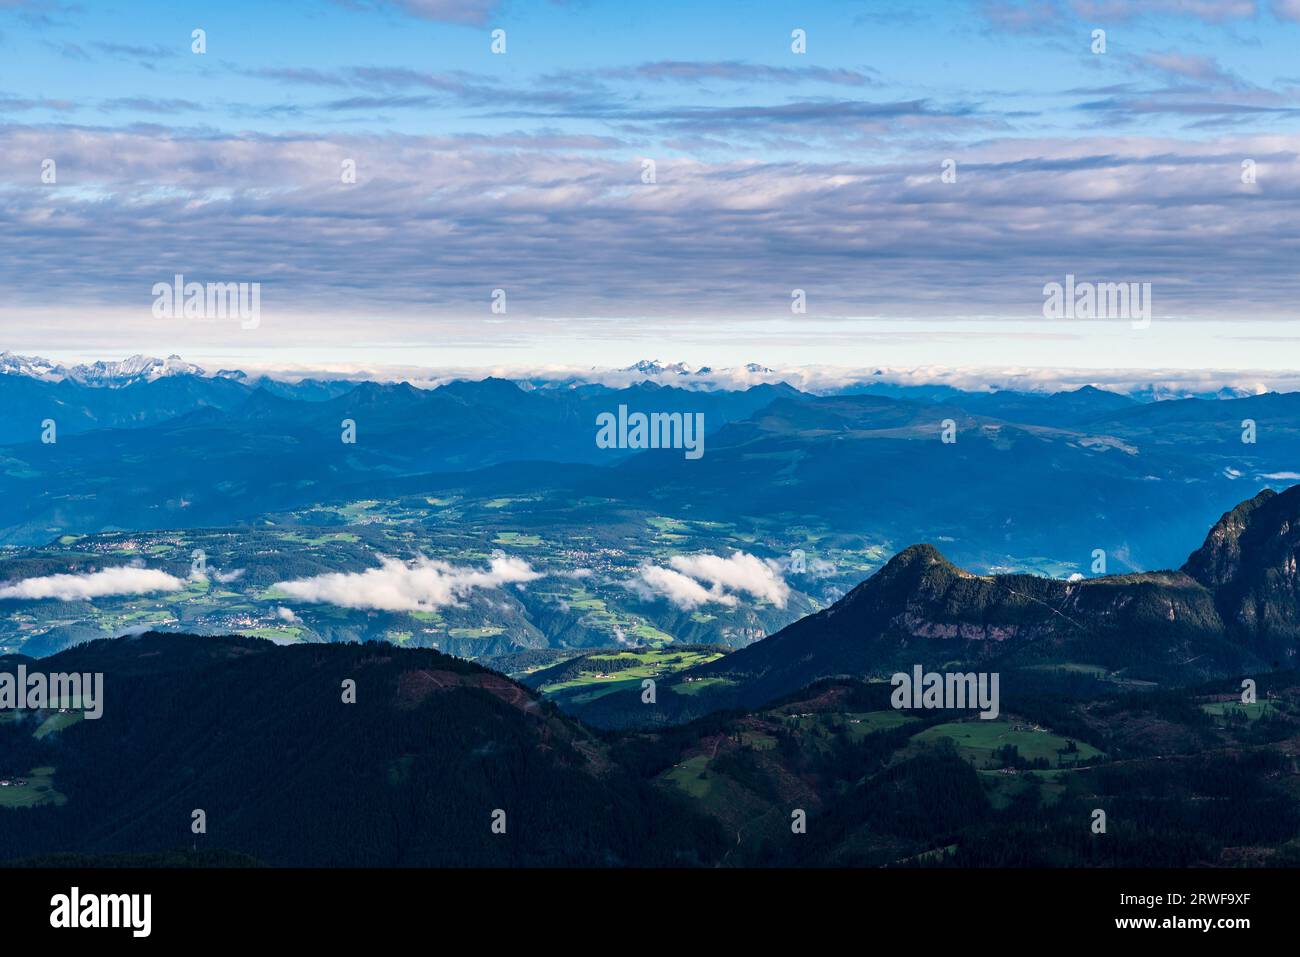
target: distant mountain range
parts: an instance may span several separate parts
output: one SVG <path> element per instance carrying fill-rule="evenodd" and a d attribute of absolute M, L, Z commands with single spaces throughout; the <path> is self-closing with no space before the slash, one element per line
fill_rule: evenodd
<path fill-rule="evenodd" d="M 851 371 L 818 370 L 799 367 L 777 370 L 755 362 L 735 367 L 694 366 L 688 363 L 643 359 L 625 367 L 578 370 L 521 370 L 506 376 L 525 389 L 570 390 L 595 385 L 619 388 L 646 381 L 697 391 L 740 390 L 755 384 L 788 382 L 813 395 L 865 393 L 924 400 L 938 400 L 964 395 L 1028 395 L 1036 399 L 1076 391 L 1105 391 L 1141 402 L 1194 398 L 1213 399 L 1241 398 L 1269 391 L 1260 381 L 1244 385 L 1211 385 L 1195 375 L 1180 383 L 1178 375 L 1165 374 L 1148 380 L 1122 373 L 1107 391 L 1087 382 L 1072 389 L 1048 387 L 1052 377 L 1037 379 L 1021 374 L 1008 374 L 1003 385 L 991 386 L 986 380 L 977 387 L 927 380 L 926 373 L 879 369 Z M 0 375 L 13 374 L 48 382 L 68 381 L 98 387 L 112 388 L 174 376 L 225 378 L 255 386 L 295 391 L 305 381 L 334 395 L 374 376 L 357 373 L 339 374 L 260 373 L 253 376 L 237 368 L 208 371 L 173 354 L 164 359 L 138 354 L 119 361 L 101 361 L 66 366 L 41 357 L 26 356 L 0 351 Z M 415 368 L 406 371 L 404 379 L 424 385 L 443 384 L 455 378 L 477 379 L 481 376 Z M 1075 371 L 1061 381 L 1077 381 L 1080 374 Z M 382 381 L 402 381 L 402 377 L 387 376 Z M 959 381 L 969 383 L 970 375 L 963 375 Z M 1278 383 L 1291 381 L 1286 377 L 1278 377 Z"/>
<path fill-rule="evenodd" d="M 714 374 L 714 370 L 707 366 L 696 368 L 684 362 L 664 363 L 659 360 L 640 360 L 632 365 L 616 371 L 641 373 L 651 378 L 666 376 L 706 376 Z M 741 367 L 739 371 L 754 375 L 773 375 L 773 370 L 757 363 L 749 363 Z"/>
<path fill-rule="evenodd" d="M 268 376 L 250 376 L 243 371 L 226 369 L 210 372 L 173 354 L 164 359 L 137 354 L 122 360 L 102 360 L 91 363 L 66 366 L 41 357 L 19 355 L 8 351 L 0 352 L 0 375 L 13 374 L 48 382 L 70 381 L 89 386 L 114 388 L 174 376 L 192 376 L 229 379 L 242 382 L 259 384 L 278 381 L 297 382 L 298 378 L 275 378 Z M 707 377 L 716 373 L 710 366 L 696 368 L 682 362 L 664 363 L 658 360 L 641 360 L 615 372 L 638 374 L 652 380 L 664 377 Z M 756 363 L 749 363 L 737 370 L 717 370 L 721 372 L 737 372 L 757 376 L 772 375 L 774 370 Z M 355 383 L 363 381 L 363 377 L 350 376 L 335 381 Z M 574 379 L 569 384 L 582 380 Z"/>
<path fill-rule="evenodd" d="M 101 361 L 67 367 L 43 358 L 22 356 L 6 351 L 0 353 L 0 374 L 15 374 L 50 382 L 70 380 L 85 385 L 115 387 L 140 382 L 151 382 L 164 377 L 187 375 L 203 376 L 207 374 L 198 366 L 187 362 L 176 355 L 170 355 L 165 359 L 136 355 L 120 361 Z M 218 373 L 242 378 L 242 373 Z"/>

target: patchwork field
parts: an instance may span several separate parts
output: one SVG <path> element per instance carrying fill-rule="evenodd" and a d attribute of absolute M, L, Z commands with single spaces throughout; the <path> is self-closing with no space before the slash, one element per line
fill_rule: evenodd
<path fill-rule="evenodd" d="M 977 719 L 940 724 L 926 729 L 914 737 L 913 742 L 918 745 L 934 744 L 944 740 L 951 741 L 961 756 L 980 769 L 998 769 L 1008 764 L 1004 756 L 1013 753 L 1025 762 L 1047 762 L 1048 767 L 1064 767 L 1101 756 L 1101 752 L 1087 743 L 1068 740 L 1036 725 L 1023 724 L 1002 718 L 987 720 Z"/>
<path fill-rule="evenodd" d="M 604 500 L 572 499 L 545 490 L 532 497 L 415 496 L 388 500 L 368 499 L 270 514 L 247 526 L 63 535 L 38 548 L 0 547 L 0 581 L 138 562 L 184 581 L 180 589 L 125 596 L 8 602 L 0 627 L 0 653 L 49 654 L 76 642 L 146 629 L 257 636 L 280 642 L 387 640 L 477 658 L 542 647 L 664 646 L 675 643 L 743 646 L 832 601 L 886 559 L 888 547 L 840 535 L 822 542 L 812 530 L 749 528 L 625 509 Z M 544 577 L 523 587 L 483 588 L 438 608 L 385 609 L 300 601 L 275 584 L 322 575 L 356 573 L 377 567 L 382 557 L 407 562 L 430 558 L 460 569 L 480 570 L 499 552 L 523 561 Z M 704 553 L 726 555 L 739 548 L 769 560 L 786 560 L 796 547 L 802 550 L 817 573 L 786 575 L 793 592 L 785 608 L 761 600 L 687 611 L 631 587 L 640 567 L 667 564 L 674 556 Z"/>

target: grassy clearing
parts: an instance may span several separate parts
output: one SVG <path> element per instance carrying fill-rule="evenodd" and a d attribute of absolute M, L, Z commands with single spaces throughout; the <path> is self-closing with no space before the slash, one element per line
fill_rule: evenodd
<path fill-rule="evenodd" d="M 46 804 L 63 805 L 67 800 L 66 796 L 56 790 L 54 784 L 55 767 L 41 767 L 33 769 L 28 775 L 5 779 L 11 783 L 7 786 L 0 786 L 0 808 L 30 808 Z M 25 783 L 21 785 L 13 783 L 22 779 Z"/>
<path fill-rule="evenodd" d="M 586 661 L 578 674 L 563 681 L 545 685 L 540 689 L 543 694 L 573 702 L 589 701 L 620 689 L 639 687 L 642 681 L 648 678 L 658 679 L 719 658 L 722 654 L 715 652 L 683 651 L 668 645 L 661 648 L 630 649 L 625 651 L 595 655 Z M 704 682 L 682 683 L 672 686 L 677 693 L 693 694 L 702 689 Z"/>
<path fill-rule="evenodd" d="M 689 532 L 689 526 L 683 521 L 675 518 L 658 516 L 647 518 L 646 523 L 662 534 L 681 535 Z"/>
<path fill-rule="evenodd" d="M 683 681 L 672 686 L 672 690 L 677 694 L 694 695 L 710 688 L 720 688 L 736 684 L 732 679 L 722 678 L 699 678 L 689 682 Z"/>
<path fill-rule="evenodd" d="M 1243 716 L 1250 720 L 1257 720 L 1265 715 L 1274 715 L 1278 713 L 1278 709 L 1270 702 L 1266 701 L 1247 704 L 1231 701 L 1202 704 L 1201 709 L 1206 713 L 1218 718 L 1237 717 Z"/>
<path fill-rule="evenodd" d="M 530 547 L 536 547 L 546 544 L 541 536 L 534 534 L 529 534 L 511 531 L 504 531 L 498 533 L 493 540 L 494 543 L 507 546 Z"/>
<path fill-rule="evenodd" d="M 808 732 L 818 729 L 836 730 L 843 729 L 856 739 L 872 733 L 889 730 L 918 721 L 917 717 L 895 710 L 886 711 L 802 714 L 788 714 L 785 721 L 800 732 Z"/>
<path fill-rule="evenodd" d="M 999 718 L 994 720 L 975 719 L 968 721 L 946 723 L 928 728 L 913 739 L 916 744 L 935 743 L 943 739 L 952 740 L 961 756 L 979 768 L 1000 766 L 1001 762 L 995 758 L 995 752 L 1008 745 L 1014 746 L 1022 758 L 1031 762 L 1042 757 L 1055 767 L 1063 757 L 1067 764 L 1100 756 L 1099 750 L 1083 742 L 1076 742 L 1077 752 L 1063 756 L 1068 744 L 1067 739 L 1045 730 L 1035 730 L 1031 727 Z"/>
<path fill-rule="evenodd" d="M 700 800 L 707 798 L 711 791 L 714 777 L 708 770 L 709 757 L 705 755 L 698 755 L 688 759 L 665 773 L 665 779 L 691 797 Z"/>
<path fill-rule="evenodd" d="M 505 629 L 500 627 L 459 627 L 449 629 L 449 637 L 460 639 L 479 639 L 498 636 L 503 633 Z"/>

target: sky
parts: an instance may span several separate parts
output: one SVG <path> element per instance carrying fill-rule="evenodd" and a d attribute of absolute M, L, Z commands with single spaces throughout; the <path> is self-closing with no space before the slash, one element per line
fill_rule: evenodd
<path fill-rule="evenodd" d="M 224 0 L 220 3 L 0 0 L 0 348 L 69 362 L 171 352 L 210 366 L 259 368 L 623 366 L 645 356 L 704 365 L 817 365 L 859 368 L 1295 370 L 1300 270 L 1300 0 L 941 0 L 910 2 L 616 2 L 612 0 Z M 1068 280 L 1149 288 L 1150 322 L 1045 315 L 1045 287 Z M 156 283 L 259 283 L 258 321 L 156 314 Z"/>

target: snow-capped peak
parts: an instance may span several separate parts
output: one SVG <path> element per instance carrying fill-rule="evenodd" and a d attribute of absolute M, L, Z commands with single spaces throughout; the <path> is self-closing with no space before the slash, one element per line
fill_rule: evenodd
<path fill-rule="evenodd" d="M 12 374 L 25 376 L 44 381 L 58 381 L 66 377 L 67 371 L 63 366 L 41 357 L 22 356 L 4 350 L 0 355 L 0 374 Z"/>
<path fill-rule="evenodd" d="M 681 362 L 666 364 L 658 360 L 647 360 L 643 359 L 619 371 L 628 372 L 635 372 L 652 376 L 656 376 L 668 374 L 681 375 L 690 375 L 694 370 L 690 365 Z"/>
<path fill-rule="evenodd" d="M 204 376 L 204 369 L 186 361 L 177 355 L 171 355 L 164 359 L 139 355 L 135 355 L 120 361 L 98 361 L 89 365 L 77 365 L 67 372 L 69 378 L 87 385 L 119 386 L 142 381 L 149 382 L 166 377 L 182 375 Z"/>
<path fill-rule="evenodd" d="M 17 374 L 40 380 L 53 382 L 68 379 L 88 386 L 118 387 L 137 382 L 151 382 L 164 377 L 187 375 L 204 376 L 205 372 L 202 368 L 173 354 L 164 359 L 140 355 L 135 355 L 120 361 L 99 361 L 89 364 L 80 364 L 69 368 L 40 357 L 21 356 L 6 351 L 0 354 L 0 374 Z"/>

